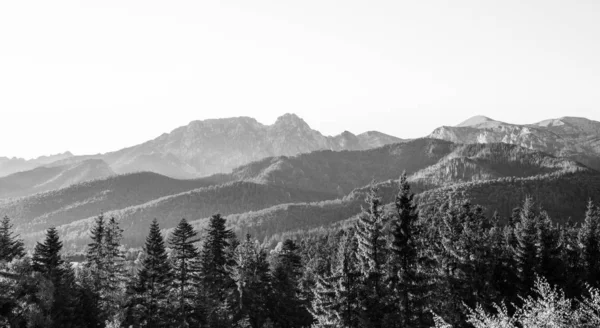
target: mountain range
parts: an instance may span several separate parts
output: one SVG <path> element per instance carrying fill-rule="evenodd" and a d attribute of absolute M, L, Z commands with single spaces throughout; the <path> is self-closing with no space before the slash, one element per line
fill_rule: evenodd
<path fill-rule="evenodd" d="M 119 174 L 149 171 L 176 178 L 196 178 L 218 173 L 226 173 L 236 167 L 271 156 L 289 156 L 319 150 L 363 150 L 403 141 L 399 139 L 376 131 L 371 131 L 356 135 L 346 131 L 336 136 L 325 136 L 310 127 L 305 121 L 294 114 L 285 114 L 278 118 L 273 125 L 265 125 L 249 117 L 241 117 L 195 121 L 144 143 L 112 152 L 95 155 L 73 156 L 68 153 L 55 157 L 59 164 L 69 164 L 88 159 L 97 159 L 105 161 L 113 171 Z M 9 173 L 28 170 L 35 166 L 31 161 L 18 161 L 11 164 L 11 170 L 5 169 Z M 51 161 L 33 160 L 45 165 Z M 24 165 L 19 169 L 19 162 Z"/>
<path fill-rule="evenodd" d="M 69 152 L 47 156 L 43 156 L 36 158 L 28 160 L 22 158 L 12 157 L 13 158 L 5 157 L 0 157 L 0 177 L 23 171 L 27 171 L 43 165 L 45 165 L 68 158 L 73 157 L 73 154 Z"/>
<path fill-rule="evenodd" d="M 456 126 L 443 126 L 434 130 L 428 137 L 451 141 L 458 143 L 496 143 L 500 142 L 518 145 L 523 147 L 548 153 L 556 156 L 570 158 L 600 171 L 600 122 L 590 120 L 585 118 L 567 117 L 545 120 L 534 124 L 520 125 L 506 123 L 494 120 L 484 116 L 477 116 L 467 120 Z"/>
<path fill-rule="evenodd" d="M 119 218 L 127 246 L 140 247 L 150 221 L 156 217 L 167 233 L 183 216 L 201 229 L 210 215 L 219 212 L 227 217 L 229 226 L 239 233 L 249 232 L 266 242 L 291 234 L 345 224 L 359 212 L 369 186 L 374 184 L 379 188 L 385 202 L 391 202 L 397 190 L 395 180 L 405 171 L 423 209 L 449 201 L 470 201 L 485 206 L 488 212 L 496 211 L 505 219 L 527 194 L 533 196 L 548 213 L 560 221 L 569 219 L 582 220 L 587 199 L 600 201 L 599 144 L 599 122 L 576 118 L 563 118 L 530 125 L 514 125 L 479 116 L 452 127 L 439 127 L 427 138 L 404 140 L 376 132 L 354 135 L 348 132 L 329 138 L 313 130 L 297 116 L 288 113 L 269 126 L 248 118 L 197 121 L 140 145 L 110 153 L 91 156 L 63 156 L 33 169 L 0 178 L 0 214 L 12 217 L 18 231 L 30 247 L 50 225 L 58 227 L 67 248 L 72 251 L 81 250 L 88 242 L 88 232 L 94 217 L 101 213 Z"/>

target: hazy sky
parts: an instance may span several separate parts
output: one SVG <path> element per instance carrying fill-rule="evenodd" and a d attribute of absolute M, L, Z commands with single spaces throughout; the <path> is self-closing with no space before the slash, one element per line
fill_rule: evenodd
<path fill-rule="evenodd" d="M 312 127 L 326 134 L 337 134 L 345 130 L 358 133 L 373 129 L 400 137 L 421 137 L 440 125 L 454 125 L 476 113 L 515 123 L 528 123 L 568 115 L 600 119 L 600 0 L 481 1 L 321 0 L 153 1 L 149 0 L 49 1 L 0 1 L 0 155 L 29 157 L 69 150 L 77 154 L 104 152 L 143 142 L 196 119 L 249 115 L 268 125 L 283 113 L 293 112 L 304 118 Z"/>

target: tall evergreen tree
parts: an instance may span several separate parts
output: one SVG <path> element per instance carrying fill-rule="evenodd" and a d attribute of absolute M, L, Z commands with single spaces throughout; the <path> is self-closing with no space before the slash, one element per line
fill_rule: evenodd
<path fill-rule="evenodd" d="M 75 310 L 76 306 L 76 299 L 74 294 L 76 290 L 73 273 L 71 267 L 61 258 L 62 242 L 59 240 L 58 231 L 53 227 L 47 230 L 45 239 L 43 243 L 37 243 L 33 256 L 33 270 L 38 272 L 52 283 L 53 287 L 53 300 L 49 315 L 52 321 L 52 327 L 74 327 L 76 322 Z"/>
<path fill-rule="evenodd" d="M 600 288 L 600 211 L 596 205 L 589 199 L 584 221 L 580 229 L 578 238 L 579 240 L 579 246 L 581 249 L 581 257 L 584 274 L 584 280 L 593 287 Z"/>
<path fill-rule="evenodd" d="M 168 323 L 167 319 L 168 315 L 168 297 L 172 275 L 170 263 L 169 263 L 164 240 L 158 223 L 155 218 L 150 227 L 149 235 L 147 236 L 144 248 L 144 255 L 141 266 L 131 288 L 134 294 L 132 299 L 129 305 L 135 313 L 135 317 L 141 322 L 141 326 L 151 328 L 165 327 Z"/>
<path fill-rule="evenodd" d="M 437 292 L 439 297 L 446 297 L 447 301 L 444 305 L 444 309 L 449 316 L 453 324 L 464 320 L 464 314 L 462 310 L 462 303 L 472 306 L 479 304 L 487 305 L 489 299 L 495 297 L 496 292 L 490 282 L 494 273 L 495 256 L 492 252 L 494 244 L 490 234 L 492 226 L 490 221 L 484 214 L 483 209 L 479 206 L 473 206 L 467 201 L 460 204 L 451 202 L 443 208 L 438 219 L 440 247 L 437 251 L 437 255 L 439 263 L 439 275 L 441 279 Z"/>
<path fill-rule="evenodd" d="M 198 250 L 194 244 L 200 240 L 197 237 L 198 233 L 193 228 L 185 219 L 182 219 L 169 238 L 168 242 L 172 250 L 173 274 L 172 286 L 177 308 L 175 311 L 176 326 L 189 326 L 201 322 L 202 311 L 197 306 L 197 290 L 199 286 L 199 272 L 200 270 L 198 260 L 199 254 Z"/>
<path fill-rule="evenodd" d="M 308 304 L 300 296 L 299 281 L 302 274 L 302 263 L 300 255 L 298 253 L 298 246 L 290 239 L 284 241 L 276 251 L 271 279 L 273 288 L 273 294 L 270 300 L 271 318 L 275 328 L 291 328 L 308 326 L 312 323 L 312 318 L 307 308 Z"/>
<path fill-rule="evenodd" d="M 561 257 L 562 249 L 565 245 L 561 241 L 561 231 L 558 225 L 553 224 L 553 223 L 548 215 L 545 211 L 539 214 L 538 227 L 538 233 L 537 254 L 539 265 L 537 273 L 553 285 L 559 283 L 564 282 L 564 275 L 565 267 L 563 267 L 562 259 Z"/>
<path fill-rule="evenodd" d="M 346 231 L 339 241 L 338 249 L 335 255 L 335 261 L 330 272 L 326 272 L 318 276 L 317 284 L 314 288 L 314 295 L 311 312 L 315 318 L 319 327 L 343 327 L 356 328 L 361 326 L 361 314 L 359 299 L 359 295 L 361 284 L 359 267 L 357 257 L 357 242 L 353 230 L 351 229 Z"/>
<path fill-rule="evenodd" d="M 231 307 L 233 300 L 234 282 L 230 275 L 231 268 L 233 259 L 231 254 L 228 250 L 230 246 L 230 240 L 234 238 L 233 232 L 225 227 L 226 220 L 219 214 L 211 216 L 200 256 L 200 264 L 201 268 L 200 273 L 201 287 L 206 305 L 208 325 L 215 328 L 231 326 L 230 319 L 227 314 L 231 312 Z"/>
<path fill-rule="evenodd" d="M 561 276 L 562 280 L 563 289 L 568 298 L 575 298 L 582 294 L 584 289 L 584 283 L 586 276 L 585 271 L 583 268 L 581 258 L 581 252 L 578 243 L 578 234 L 580 231 L 578 226 L 569 220 L 562 228 L 560 239 L 561 251 L 561 260 L 563 272 Z"/>
<path fill-rule="evenodd" d="M 266 252 L 258 246 L 257 242 L 252 240 L 249 234 L 245 240 L 236 248 L 235 255 L 236 264 L 232 269 L 232 276 L 236 285 L 238 298 L 237 321 L 244 321 L 246 318 L 251 328 L 262 328 L 269 316 L 268 306 L 271 293 L 271 282 L 269 269 L 269 265 Z"/>
<path fill-rule="evenodd" d="M 526 293 L 533 288 L 536 277 L 536 273 L 539 269 L 538 252 L 538 237 L 539 217 L 534 208 L 534 203 L 532 197 L 527 197 L 524 202 L 519 215 L 519 221 L 515 227 L 515 232 L 516 246 L 514 249 L 515 258 L 520 280 L 521 292 Z"/>
<path fill-rule="evenodd" d="M 125 300 L 125 276 L 123 264 L 124 258 L 122 252 L 120 243 L 122 236 L 122 232 L 114 216 L 106 222 L 103 215 L 99 215 L 95 220 L 95 223 L 91 230 L 91 236 L 92 242 L 88 244 L 85 267 L 88 271 L 91 277 L 92 294 L 95 295 L 96 303 L 101 315 L 102 320 L 109 320 L 107 321 L 120 320 L 117 316 L 121 316 L 120 309 Z"/>
<path fill-rule="evenodd" d="M 35 249 L 32 260 L 33 262 L 33 269 L 47 277 L 54 283 L 58 283 L 62 278 L 64 261 L 60 254 L 63 245 L 59 238 L 56 228 L 52 227 L 47 230 L 45 239 L 43 243 L 37 243 Z"/>
<path fill-rule="evenodd" d="M 20 240 L 18 236 L 14 234 L 12 225 L 8 216 L 4 216 L 0 224 L 0 262 L 4 261 L 8 262 L 12 261 L 15 257 L 21 257 L 25 255 L 24 246 L 22 240 Z"/>
<path fill-rule="evenodd" d="M 384 265 L 386 257 L 386 240 L 383 231 L 384 224 L 386 220 L 383 210 L 381 199 L 377 194 L 377 188 L 372 186 L 365 200 L 369 208 L 363 208 L 356 225 L 356 234 L 358 242 L 358 258 L 360 266 L 362 285 L 363 286 L 360 297 L 363 313 L 361 318 L 363 320 L 362 327 L 369 327 L 380 328 L 384 319 L 386 303 L 384 292 Z"/>
<path fill-rule="evenodd" d="M 425 322 L 428 316 L 428 312 L 425 307 L 426 288 L 427 284 L 420 259 L 420 229 L 418 225 L 418 217 L 417 206 L 414 202 L 414 195 L 411 191 L 406 174 L 402 173 L 399 183 L 400 190 L 395 200 L 396 215 L 392 218 L 391 227 L 392 238 L 390 259 L 391 263 L 390 282 L 394 297 L 392 297 L 393 306 L 390 312 L 398 312 L 400 321 L 399 325 L 406 327 L 418 327 L 429 325 L 429 322 Z"/>
<path fill-rule="evenodd" d="M 122 316 L 120 311 L 125 301 L 125 294 L 126 280 L 124 264 L 125 258 L 121 246 L 122 234 L 123 230 L 119 226 L 118 221 L 112 216 L 106 225 L 104 241 L 105 241 L 106 256 L 105 260 L 106 266 L 107 288 L 103 291 L 106 296 L 107 303 L 106 307 L 111 317 L 110 320 L 122 320 L 119 318 L 111 318 L 115 316 Z"/>

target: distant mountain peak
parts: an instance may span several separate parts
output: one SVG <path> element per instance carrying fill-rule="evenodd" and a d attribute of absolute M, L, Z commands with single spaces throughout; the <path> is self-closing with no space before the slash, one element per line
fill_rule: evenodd
<path fill-rule="evenodd" d="M 480 115 L 478 115 L 470 118 L 457 125 L 457 127 L 467 127 L 479 125 L 483 123 L 490 122 L 498 122 L 488 117 Z"/>
<path fill-rule="evenodd" d="M 310 128 L 308 124 L 301 118 L 295 114 L 291 113 L 287 113 L 283 115 L 279 117 L 278 117 L 274 125 L 279 126 L 283 125 L 288 126 L 303 127 Z"/>

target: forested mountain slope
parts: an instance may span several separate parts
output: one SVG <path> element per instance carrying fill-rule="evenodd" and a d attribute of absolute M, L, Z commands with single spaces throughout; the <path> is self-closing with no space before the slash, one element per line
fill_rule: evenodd
<path fill-rule="evenodd" d="M 145 203 L 161 197 L 174 194 L 215 184 L 214 180 L 209 179 L 189 180 L 179 180 L 147 172 L 142 172 L 116 176 L 77 184 L 64 188 L 37 194 L 32 196 L 10 200 L 0 203 L 0 215 L 7 215 L 12 218 L 18 230 L 30 223 L 42 224 L 46 226 L 56 226 L 98 214 L 104 211 Z"/>
<path fill-rule="evenodd" d="M 0 213 L 14 217 L 17 229 L 28 241 L 32 241 L 47 227 L 55 225 L 64 233 L 68 247 L 83 247 L 92 218 L 102 212 L 119 219 L 125 229 L 124 236 L 130 247 L 141 244 L 144 230 L 153 218 L 157 218 L 163 228 L 168 229 L 184 216 L 200 227 L 211 214 L 218 213 L 228 216 L 230 226 L 240 233 L 250 232 L 261 240 L 292 231 L 312 229 L 344 221 L 359 212 L 370 181 L 385 181 L 378 184 L 386 202 L 392 201 L 396 191 L 394 181 L 406 170 L 414 191 L 423 193 L 419 198 L 423 206 L 437 204 L 450 198 L 458 200 L 469 198 L 474 202 L 490 208 L 497 208 L 504 217 L 528 194 L 541 198 L 540 203 L 553 215 L 563 216 L 571 211 L 576 217 L 581 209 L 581 202 L 598 195 L 598 172 L 573 161 L 510 144 L 476 144 L 462 145 L 435 139 L 419 139 L 362 151 L 318 151 L 306 154 L 268 158 L 239 167 L 229 174 L 221 174 L 194 180 L 178 180 L 151 173 L 140 173 L 121 175 L 71 186 L 67 188 L 10 201 L 0 205 Z"/>
<path fill-rule="evenodd" d="M 105 178 L 115 174 L 103 160 L 85 160 L 74 164 L 41 166 L 28 171 L 19 172 L 0 178 L 0 198 L 20 197 L 51 190 L 60 189 L 75 184 L 86 181 Z"/>
<path fill-rule="evenodd" d="M 155 217 L 164 228 L 174 227 L 183 218 L 190 220 L 209 217 L 217 212 L 224 215 L 254 211 L 284 203 L 295 203 L 310 202 L 335 198 L 335 195 L 311 191 L 240 181 L 219 185 L 201 188 L 159 198 L 143 204 L 112 211 L 107 211 L 103 214 L 109 217 L 113 216 L 119 219 L 120 226 L 125 229 L 123 235 L 126 245 L 141 245 L 144 240 L 147 227 Z M 97 213 L 87 213 L 85 219 L 77 220 L 60 225 L 58 228 L 69 248 L 81 249 L 88 242 L 89 230 Z M 21 227 L 22 235 L 26 242 L 33 242 L 49 226 L 44 222 L 35 220 L 27 225 Z M 58 218 L 49 217 L 56 222 Z"/>

